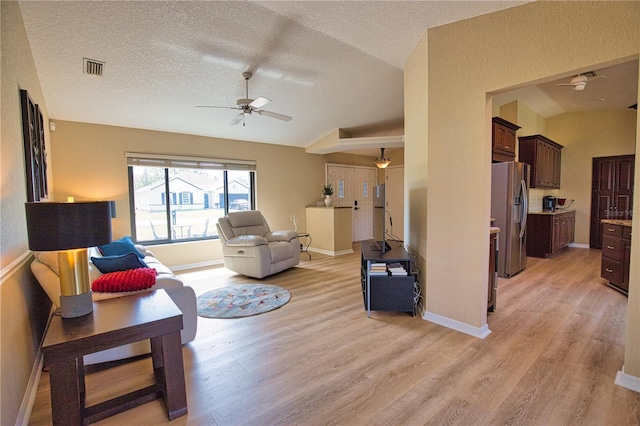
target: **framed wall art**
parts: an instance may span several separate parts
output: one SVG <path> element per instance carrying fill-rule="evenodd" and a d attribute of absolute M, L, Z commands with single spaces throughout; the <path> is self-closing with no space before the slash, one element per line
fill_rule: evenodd
<path fill-rule="evenodd" d="M 43 118 L 38 106 L 30 98 L 26 90 L 20 90 L 24 147 L 27 196 L 27 202 L 39 201 L 48 197 L 47 174 L 45 142 L 45 134 Z"/>

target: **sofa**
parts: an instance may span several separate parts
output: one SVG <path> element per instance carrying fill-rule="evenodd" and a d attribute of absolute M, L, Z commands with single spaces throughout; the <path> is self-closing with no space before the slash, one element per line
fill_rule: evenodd
<path fill-rule="evenodd" d="M 260 211 L 250 210 L 246 211 L 229 212 L 227 216 L 220 217 L 216 225 L 222 246 L 223 260 L 226 268 L 240 274 L 259 279 L 285 270 L 299 264 L 300 258 L 300 245 L 297 233 L 292 230 L 272 231 Z"/>
<path fill-rule="evenodd" d="M 197 328 L 197 308 L 195 292 L 191 287 L 187 286 L 167 267 L 156 258 L 151 251 L 140 245 L 135 245 L 136 249 L 143 255 L 141 259 L 148 267 L 156 270 L 155 284 L 143 290 L 118 292 L 106 292 L 92 291 L 92 298 L 95 303 L 102 300 L 130 295 L 137 292 L 164 289 L 182 312 L 183 316 L 183 329 L 181 333 L 181 339 L 183 344 L 195 339 Z M 60 307 L 60 289 L 58 263 L 58 252 L 34 252 L 34 260 L 31 264 L 31 269 L 37 280 L 57 309 Z M 91 354 L 84 357 L 84 363 L 87 365 L 123 359 L 151 352 L 149 341 L 142 341 Z M 97 259 L 106 258 L 97 247 L 90 247 L 89 252 L 89 267 L 90 280 L 93 284 L 103 274 L 94 263 Z"/>

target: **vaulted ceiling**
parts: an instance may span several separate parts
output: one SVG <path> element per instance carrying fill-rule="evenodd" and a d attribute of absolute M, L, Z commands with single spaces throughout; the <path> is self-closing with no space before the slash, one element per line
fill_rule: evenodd
<path fill-rule="evenodd" d="M 371 127 L 401 125 L 403 118 L 403 66 L 428 28 L 520 5 L 526 1 L 104 1 L 22 1 L 20 6 L 50 118 L 305 147 L 337 128 L 362 132 Z M 246 117 L 245 126 L 229 124 L 239 111 L 232 108 L 240 98 L 256 98 L 262 96 L 272 100 L 261 109 L 293 117 L 289 122 L 254 113 Z M 547 107 L 566 109 L 568 105 L 559 99 L 571 90 L 555 86 L 555 80 L 536 86 L 535 94 L 542 94 Z M 576 97 L 576 106 L 591 89 L 621 81 L 613 70 L 603 70 L 608 78 L 588 83 L 587 89 Z M 104 63 L 102 76 L 84 74 L 83 57 Z M 253 74 L 248 83 L 248 97 L 242 75 L 246 70 Z M 199 105 L 212 105 L 230 108 L 195 108 Z M 635 89 L 637 94 L 637 66 L 635 62 Z M 572 76 L 562 76 L 566 82 Z"/>

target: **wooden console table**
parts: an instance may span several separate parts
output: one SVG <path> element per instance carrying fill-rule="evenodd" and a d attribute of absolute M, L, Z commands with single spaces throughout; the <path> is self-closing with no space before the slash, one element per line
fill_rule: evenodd
<path fill-rule="evenodd" d="M 180 331 L 183 327 L 181 312 L 164 290 L 131 295 L 93 303 L 93 313 L 80 317 L 63 319 L 59 316 L 53 316 L 43 344 L 44 363 L 49 368 L 53 425 L 80 425 L 94 422 L 162 397 L 170 420 L 187 414 L 187 406 Z M 155 381 L 152 385 L 92 406 L 85 407 L 85 373 L 83 359 L 84 355 L 150 338 Z"/>

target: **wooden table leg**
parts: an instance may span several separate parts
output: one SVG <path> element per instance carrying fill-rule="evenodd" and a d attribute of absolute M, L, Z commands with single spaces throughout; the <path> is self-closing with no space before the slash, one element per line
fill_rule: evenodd
<path fill-rule="evenodd" d="M 187 413 L 186 389 L 185 384 L 180 330 L 172 333 L 167 334 L 151 339 L 152 355 L 154 371 L 157 383 L 161 385 L 166 410 L 170 421 Z"/>
<path fill-rule="evenodd" d="M 80 390 L 77 359 L 70 359 L 49 365 L 52 412 L 53 425 L 82 425 L 82 399 Z"/>

